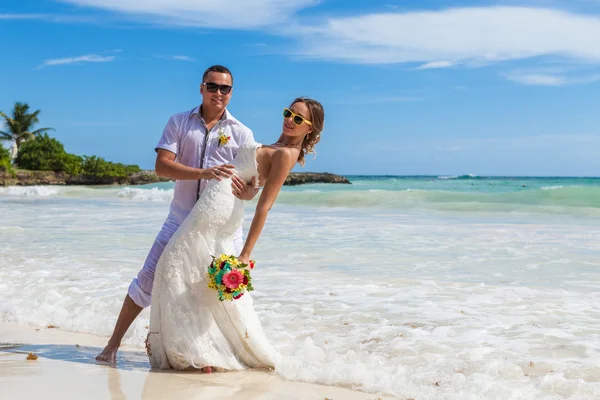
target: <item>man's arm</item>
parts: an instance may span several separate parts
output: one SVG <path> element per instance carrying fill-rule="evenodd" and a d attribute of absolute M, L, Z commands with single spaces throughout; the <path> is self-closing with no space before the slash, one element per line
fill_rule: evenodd
<path fill-rule="evenodd" d="M 156 175 L 178 180 L 216 179 L 220 180 L 231 176 L 233 173 L 234 165 L 226 164 L 206 169 L 202 169 L 189 167 L 175 161 L 177 155 L 165 149 L 157 149 L 157 156 L 155 166 Z"/>
<path fill-rule="evenodd" d="M 197 180 L 203 178 L 200 169 L 186 166 L 175 161 L 177 155 L 165 149 L 157 149 L 157 154 L 155 166 L 156 175 L 178 180 Z"/>

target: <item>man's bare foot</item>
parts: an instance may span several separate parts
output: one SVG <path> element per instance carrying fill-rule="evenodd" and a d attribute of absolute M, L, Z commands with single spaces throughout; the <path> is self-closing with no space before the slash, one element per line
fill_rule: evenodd
<path fill-rule="evenodd" d="M 109 363 L 113 364 L 116 363 L 116 355 L 118 348 L 110 347 L 111 346 L 106 346 L 102 352 L 96 357 L 96 361 L 100 362 Z"/>
<path fill-rule="evenodd" d="M 203 373 L 207 373 L 208 374 L 212 373 L 212 367 L 208 366 L 209 367 L 205 367 L 201 368 L 201 370 Z"/>

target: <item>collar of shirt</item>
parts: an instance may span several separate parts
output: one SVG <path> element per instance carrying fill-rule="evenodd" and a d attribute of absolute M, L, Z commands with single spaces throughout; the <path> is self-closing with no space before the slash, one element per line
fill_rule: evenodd
<path fill-rule="evenodd" d="M 225 111 L 222 116 L 219 122 L 227 121 L 229 123 L 236 124 L 237 120 L 231 115 L 227 109 L 225 109 Z M 200 112 L 201 108 L 201 104 L 193 109 L 192 109 L 189 115 L 189 118 L 193 118 L 196 114 L 197 116 L 203 123 L 204 124 L 206 124 Z"/>

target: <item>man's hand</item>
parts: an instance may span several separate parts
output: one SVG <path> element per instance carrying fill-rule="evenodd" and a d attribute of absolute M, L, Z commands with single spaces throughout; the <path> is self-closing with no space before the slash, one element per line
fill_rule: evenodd
<path fill-rule="evenodd" d="M 234 196 L 242 200 L 252 200 L 258 193 L 260 189 L 256 184 L 256 177 L 253 177 L 249 185 L 242 179 L 239 176 L 235 175 L 232 178 L 232 187 Z"/>
<path fill-rule="evenodd" d="M 225 164 L 217 166 L 211 168 L 205 169 L 203 175 L 203 179 L 215 179 L 220 180 L 228 178 L 232 176 L 234 171 L 234 166 L 230 164 Z"/>

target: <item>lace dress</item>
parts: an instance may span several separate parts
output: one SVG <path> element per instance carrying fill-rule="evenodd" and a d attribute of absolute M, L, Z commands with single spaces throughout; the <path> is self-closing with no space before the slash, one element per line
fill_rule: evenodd
<path fill-rule="evenodd" d="M 209 366 L 227 370 L 239 370 L 248 368 L 275 367 L 279 356 L 268 342 L 253 307 L 253 299 L 249 293 L 234 301 L 218 301 L 217 292 L 207 286 L 207 269 L 212 259 L 211 255 L 233 254 L 233 235 L 243 222 L 244 214 L 244 202 L 232 196 L 231 179 L 210 181 L 191 212 L 167 245 L 157 265 L 153 286 L 150 323 L 147 341 L 147 348 L 151 367 L 183 369 Z M 256 154 L 258 142 L 242 145 L 232 163 L 236 168 L 236 174 L 248 181 L 254 176 L 258 176 Z"/>

